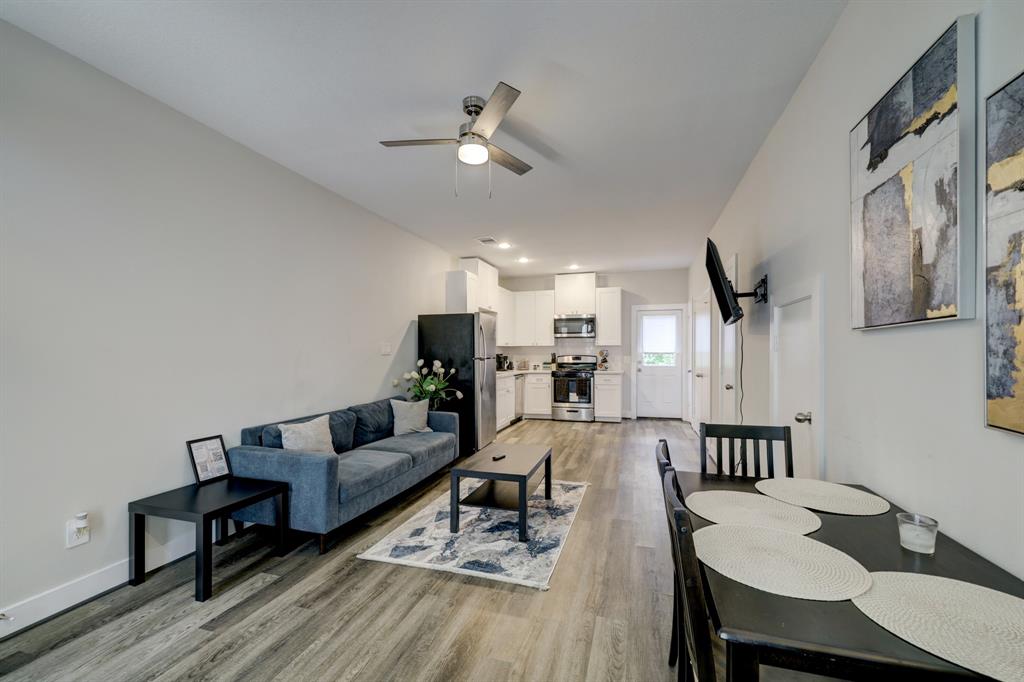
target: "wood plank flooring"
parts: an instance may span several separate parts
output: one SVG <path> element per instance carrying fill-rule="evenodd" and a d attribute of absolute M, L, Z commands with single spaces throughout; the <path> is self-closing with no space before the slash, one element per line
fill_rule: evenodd
<path fill-rule="evenodd" d="M 9 680 L 467 680 L 672 680 L 676 670 L 666 667 L 671 621 L 671 559 L 653 450 L 658 437 L 668 438 L 677 468 L 698 470 L 696 442 L 688 425 L 675 420 L 641 420 L 612 424 L 527 421 L 500 432 L 498 442 L 551 443 L 555 478 L 590 483 L 547 592 L 472 577 L 362 560 L 354 558 L 448 488 L 447 474 L 439 475 L 334 533 L 329 553 L 319 557 L 314 542 L 304 542 L 284 557 L 275 557 L 269 535 L 249 530 L 214 552 L 214 597 L 202 604 L 193 600 L 193 561 L 189 558 L 154 572 L 141 587 L 123 587 L 0 643 L 0 675 Z"/>

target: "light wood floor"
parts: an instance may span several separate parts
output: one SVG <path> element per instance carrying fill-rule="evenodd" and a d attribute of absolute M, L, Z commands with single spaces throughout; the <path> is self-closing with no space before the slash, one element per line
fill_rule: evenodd
<path fill-rule="evenodd" d="M 140 587 L 124 587 L 0 643 L 0 674 L 11 680 L 172 680 L 176 679 L 301 680 L 672 680 L 676 672 L 666 666 L 671 618 L 671 568 L 666 525 L 652 448 L 659 437 L 668 438 L 676 467 L 697 470 L 696 442 L 686 424 L 667 420 L 640 420 L 608 425 L 529 421 L 500 432 L 498 441 L 553 444 L 555 478 L 590 483 L 547 592 L 475 578 L 358 559 L 354 557 L 447 490 L 447 475 L 439 476 L 338 531 L 329 552 L 321 557 L 309 541 L 282 558 L 275 557 L 263 533 L 248 531 L 215 552 L 214 597 L 201 605 L 193 600 L 193 563 L 190 558 L 156 571 Z"/>

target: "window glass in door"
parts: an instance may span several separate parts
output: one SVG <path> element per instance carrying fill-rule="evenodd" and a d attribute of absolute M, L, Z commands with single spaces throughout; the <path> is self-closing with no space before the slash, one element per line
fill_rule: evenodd
<path fill-rule="evenodd" d="M 641 332 L 642 351 L 641 360 L 644 367 L 675 367 L 677 362 L 677 338 L 678 316 L 674 314 L 662 315 L 642 315 L 641 320 L 642 327 Z"/>

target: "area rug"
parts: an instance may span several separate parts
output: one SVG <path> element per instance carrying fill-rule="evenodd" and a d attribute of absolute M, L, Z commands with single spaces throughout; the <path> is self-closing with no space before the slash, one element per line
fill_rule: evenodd
<path fill-rule="evenodd" d="M 542 485 L 528 498 L 528 542 L 518 542 L 518 511 L 460 506 L 460 532 L 450 533 L 450 495 L 445 492 L 401 526 L 361 554 L 358 558 L 474 576 L 546 590 L 588 484 L 555 480 L 552 486 L 552 500 L 545 500 Z M 462 480 L 460 486 L 460 500 L 482 484 L 481 480 Z"/>

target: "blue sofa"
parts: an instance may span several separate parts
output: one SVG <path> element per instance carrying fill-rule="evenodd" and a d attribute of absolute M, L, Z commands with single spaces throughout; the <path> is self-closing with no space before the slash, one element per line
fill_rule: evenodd
<path fill-rule="evenodd" d="M 458 414 L 446 412 L 428 412 L 428 426 L 434 431 L 394 436 L 394 414 L 389 400 L 385 399 L 331 412 L 244 428 L 241 433 L 241 445 L 228 451 L 232 472 L 236 476 L 288 482 L 290 528 L 319 534 L 323 552 L 327 533 L 407 489 L 448 465 L 458 456 Z M 328 415 L 335 453 L 309 452 L 282 449 L 279 424 L 304 422 L 324 415 Z M 232 519 L 270 525 L 275 523 L 273 501 L 265 501 L 233 513 Z"/>

